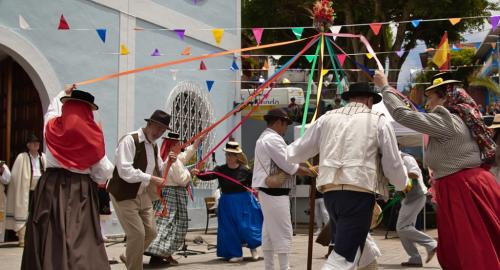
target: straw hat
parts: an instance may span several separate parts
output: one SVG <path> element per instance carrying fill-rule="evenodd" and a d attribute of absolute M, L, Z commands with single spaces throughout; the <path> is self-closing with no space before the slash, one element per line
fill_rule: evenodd
<path fill-rule="evenodd" d="M 229 141 L 226 145 L 224 149 L 223 149 L 225 152 L 239 154 L 243 153 L 243 152 L 240 147 L 239 143 L 234 141 Z"/>
<path fill-rule="evenodd" d="M 434 90 L 439 87 L 447 84 L 458 83 L 462 83 L 461 81 L 455 80 L 452 77 L 452 73 L 448 72 L 443 72 L 437 74 L 432 77 L 431 86 L 430 86 L 424 90 L 424 93 L 427 97 L 427 92 L 431 90 Z"/>

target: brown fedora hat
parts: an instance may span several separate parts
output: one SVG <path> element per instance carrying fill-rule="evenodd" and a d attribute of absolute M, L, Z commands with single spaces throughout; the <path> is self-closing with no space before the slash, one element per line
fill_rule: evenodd
<path fill-rule="evenodd" d="M 155 110 L 149 119 L 143 119 L 148 122 L 150 121 L 154 122 L 163 126 L 169 130 L 171 130 L 170 126 L 170 120 L 171 116 L 167 113 L 161 110 Z"/>
<path fill-rule="evenodd" d="M 268 111 L 264 116 L 264 120 L 267 121 L 268 121 L 274 118 L 286 120 L 288 124 L 289 125 L 293 123 L 293 122 L 292 118 L 291 120 L 286 109 L 284 108 L 276 108 Z"/>

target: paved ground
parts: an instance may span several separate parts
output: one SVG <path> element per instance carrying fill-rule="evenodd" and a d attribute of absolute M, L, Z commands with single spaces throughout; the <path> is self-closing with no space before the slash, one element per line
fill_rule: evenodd
<path fill-rule="evenodd" d="M 149 257 L 144 257 L 145 269 L 164 269 L 166 268 L 179 270 L 190 269 L 202 269 L 204 270 L 213 269 L 221 270 L 226 269 L 264 269 L 263 259 L 256 262 L 250 261 L 250 253 L 248 249 L 244 250 L 245 259 L 242 263 L 236 264 L 228 263 L 216 257 L 215 253 L 215 249 L 207 249 L 208 244 L 216 244 L 216 236 L 213 230 L 206 235 L 198 231 L 188 233 L 187 240 L 188 248 L 194 250 L 205 252 L 204 254 L 194 255 L 184 258 L 180 253 L 173 256 L 181 263 L 177 266 L 173 266 L 160 268 L 152 268 L 147 265 Z M 378 261 L 379 265 L 379 269 L 419 269 L 417 268 L 404 268 L 400 266 L 400 262 L 408 260 L 403 250 L 398 238 L 390 238 L 396 236 L 395 232 L 391 232 L 388 239 L 384 239 L 384 231 L 376 231 L 373 235 L 377 243 L 383 254 Z M 293 240 L 293 248 L 291 258 L 291 263 L 292 269 L 306 269 L 307 253 L 307 236 L 304 230 L 298 230 L 296 235 Z M 16 247 L 16 243 L 5 243 L 0 246 L 0 270 L 5 269 L 19 269 L 22 252 L 21 248 Z M 324 261 L 323 256 L 326 254 L 327 248 L 314 244 L 313 252 L 312 269 L 320 269 Z M 119 256 L 124 250 L 123 242 L 107 247 L 107 252 L 110 260 L 115 260 L 119 261 Z M 429 264 L 424 265 L 424 269 L 441 269 L 435 257 Z M 112 264 L 112 270 L 122 270 L 126 269 L 124 263 Z M 192 240 L 199 236 L 203 237 L 204 244 L 195 244 Z M 436 237 L 436 230 L 427 231 L 431 236 Z M 419 250 L 425 259 L 425 250 L 419 246 Z"/>

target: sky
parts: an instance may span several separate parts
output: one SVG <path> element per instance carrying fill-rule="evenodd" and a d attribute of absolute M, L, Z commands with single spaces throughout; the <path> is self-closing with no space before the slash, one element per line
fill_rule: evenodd
<path fill-rule="evenodd" d="M 415 71 L 422 69 L 422 66 L 420 60 L 419 53 L 425 52 L 426 48 L 425 44 L 422 42 L 418 42 L 416 47 L 411 51 L 401 68 L 402 70 L 400 73 L 398 80 L 398 89 L 402 91 L 407 86 L 410 81 L 411 77 L 416 75 Z M 488 21 L 484 25 L 483 29 L 478 32 L 466 33 L 463 34 L 463 38 L 465 39 L 464 43 L 473 42 L 482 42 L 491 29 L 491 25 Z M 493 11 L 491 15 L 500 15 L 500 11 Z"/>

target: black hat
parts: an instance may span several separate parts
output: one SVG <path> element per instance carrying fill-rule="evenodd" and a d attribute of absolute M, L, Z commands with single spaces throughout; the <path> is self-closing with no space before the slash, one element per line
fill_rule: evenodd
<path fill-rule="evenodd" d="M 453 74 L 450 72 L 443 72 L 437 74 L 432 77 L 431 82 L 431 86 L 425 89 L 424 94 L 431 90 L 434 90 L 439 87 L 447 84 L 456 83 L 463 83 L 460 81 L 456 80 L 453 78 Z"/>
<path fill-rule="evenodd" d="M 274 118 L 286 120 L 288 124 L 289 125 L 293 123 L 293 122 L 288 115 L 288 113 L 286 109 L 284 108 L 276 108 L 270 110 L 264 115 L 264 119 L 265 121 L 269 121 Z"/>
<path fill-rule="evenodd" d="M 66 101 L 71 100 L 76 100 L 81 101 L 87 103 L 91 106 L 92 110 L 98 110 L 98 106 L 94 103 L 94 99 L 95 99 L 93 95 L 87 92 L 79 90 L 74 90 L 71 92 L 71 96 L 65 96 L 60 98 L 60 101 L 64 104 Z"/>
<path fill-rule="evenodd" d="M 167 139 L 181 141 L 180 134 L 175 132 L 168 132 L 166 137 L 163 137 Z"/>
<path fill-rule="evenodd" d="M 348 90 L 349 91 L 346 91 L 341 94 L 341 98 L 347 101 L 348 100 L 352 97 L 369 95 L 373 96 L 373 104 L 375 104 L 379 103 L 382 99 L 382 97 L 378 91 L 371 85 L 367 82 L 359 82 L 357 83 L 353 83 L 349 85 Z"/>
<path fill-rule="evenodd" d="M 151 121 L 159 124 L 170 130 L 169 123 L 170 125 L 170 120 L 171 116 L 165 112 L 161 110 L 156 110 L 151 116 L 149 119 L 143 119 L 148 122 Z"/>
<path fill-rule="evenodd" d="M 36 142 L 40 142 L 40 139 L 34 134 L 30 134 L 28 137 L 26 144 L 27 143 Z"/>

